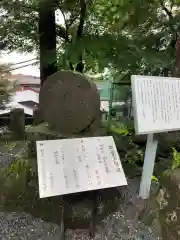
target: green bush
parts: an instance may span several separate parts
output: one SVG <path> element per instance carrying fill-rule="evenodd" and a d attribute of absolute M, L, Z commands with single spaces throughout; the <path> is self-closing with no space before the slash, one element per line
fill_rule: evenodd
<path fill-rule="evenodd" d="M 175 148 L 172 148 L 173 152 L 173 156 L 172 169 L 176 169 L 180 167 L 180 153 L 178 152 L 177 151 Z"/>
<path fill-rule="evenodd" d="M 1 204 L 6 204 L 9 202 L 19 200 L 26 195 L 28 195 L 27 189 L 28 181 L 29 181 L 33 180 L 32 175 L 33 177 L 33 172 L 36 172 L 35 168 L 33 171 L 33 167 L 29 165 L 29 161 L 26 159 L 19 159 L 10 165 L 9 168 L 5 169 L 2 168 L 0 171 L 0 189 L 1 193 L 3 196 Z"/>
<path fill-rule="evenodd" d="M 61 218 L 61 202 L 59 197 L 49 198 L 44 198 L 40 199 L 39 196 L 38 180 L 37 167 L 37 162 L 36 158 L 23 158 L 18 160 L 12 164 L 6 169 L 0 169 L 0 194 L 1 192 L 0 203 L 1 211 L 13 211 L 26 212 L 31 214 L 36 217 L 39 217 L 47 221 L 59 223 Z M 59 214 L 56 213 L 59 212 Z"/>

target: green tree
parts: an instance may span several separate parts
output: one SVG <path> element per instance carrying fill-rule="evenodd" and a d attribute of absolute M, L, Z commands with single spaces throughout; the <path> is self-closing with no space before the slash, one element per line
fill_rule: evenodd
<path fill-rule="evenodd" d="M 171 44 L 175 40 L 175 36 L 179 28 L 179 1 L 162 1 L 148 0 L 144 1 L 136 0 L 134 1 L 122 1 L 119 3 L 115 3 L 115 1 L 109 1 L 105 8 L 98 13 L 103 16 L 100 18 L 102 24 L 108 33 L 118 36 L 123 36 L 128 39 L 124 47 L 120 41 L 118 46 L 115 48 L 118 53 L 113 56 L 111 54 L 112 59 L 111 61 L 118 71 L 119 73 L 119 65 L 123 74 L 120 78 L 128 76 L 133 73 L 138 74 L 169 75 L 174 65 L 175 55 L 174 56 L 175 51 Z M 101 4 L 102 0 L 99 0 L 99 7 Z"/>
<path fill-rule="evenodd" d="M 179 30 L 179 22 L 180 14 L 179 10 L 180 4 L 179 0 L 164 1 L 146 0 L 123 1 L 111 0 L 90 0 L 85 2 L 82 0 L 64 0 L 56 2 L 55 9 L 60 11 L 64 19 L 64 26 L 56 23 L 57 35 L 57 44 L 58 66 L 62 68 L 76 67 L 77 63 L 83 63 L 85 72 L 95 73 L 104 71 L 104 68 L 108 68 L 118 82 L 119 81 L 128 79 L 131 74 L 171 75 L 175 62 L 175 50 L 173 46 L 173 42 Z M 9 49 L 13 49 L 21 51 L 31 51 L 35 49 L 39 50 L 38 24 L 38 12 L 39 0 L 27 0 L 22 1 L 4 0 L 2 6 L 4 13 L 0 19 L 1 23 L 0 32 L 3 44 Z"/>
<path fill-rule="evenodd" d="M 9 81 L 10 71 L 10 69 L 8 65 L 2 65 L 4 64 L 0 65 L 0 109 L 4 109 L 6 104 L 9 102 L 13 92 L 14 92 L 15 88 L 15 86 L 13 82 Z"/>

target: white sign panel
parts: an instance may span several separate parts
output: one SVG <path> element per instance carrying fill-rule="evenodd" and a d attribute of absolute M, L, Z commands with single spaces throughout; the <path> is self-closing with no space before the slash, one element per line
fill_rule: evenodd
<path fill-rule="evenodd" d="M 164 77 L 142 76 L 132 76 L 131 78 L 132 92 L 134 113 L 135 129 L 137 134 L 144 134 L 160 132 L 174 131 L 180 129 L 180 79 L 176 78 Z"/>
<path fill-rule="evenodd" d="M 38 176 L 39 178 L 39 188 L 40 198 L 48 197 L 92 190 L 127 185 L 126 179 L 114 141 L 112 137 L 106 137 L 76 138 L 74 139 L 50 140 L 44 141 L 37 141 Z"/>

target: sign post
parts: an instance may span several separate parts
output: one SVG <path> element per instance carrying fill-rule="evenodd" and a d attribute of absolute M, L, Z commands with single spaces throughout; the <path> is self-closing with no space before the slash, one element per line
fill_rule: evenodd
<path fill-rule="evenodd" d="M 115 144 L 113 137 L 109 136 L 103 137 L 95 137 L 79 138 L 67 139 L 53 140 L 37 141 L 38 178 L 39 180 L 39 192 L 40 198 L 43 198 L 61 195 L 63 200 L 63 195 L 82 192 L 92 191 L 93 199 L 96 205 L 96 191 L 100 189 L 110 188 L 114 187 L 127 185 L 127 182 L 121 163 Z M 90 235 L 94 237 L 94 230 L 96 209 L 93 203 L 92 210 L 92 220 L 90 224 Z M 66 228 L 63 221 L 64 215 L 64 209 L 62 209 L 61 231 Z"/>
<path fill-rule="evenodd" d="M 143 199 L 145 199 L 149 197 L 149 194 L 151 185 L 151 181 L 153 173 L 155 161 L 156 153 L 158 142 L 158 141 L 153 139 L 153 134 L 148 134 L 147 139 L 145 154 L 144 161 L 142 176 L 140 185 L 139 196 Z"/>
<path fill-rule="evenodd" d="M 147 140 L 144 162 L 139 194 L 140 197 L 145 199 L 149 197 L 150 188 L 153 172 L 154 166 L 157 147 L 158 141 L 153 139 L 153 134 L 156 133 L 180 130 L 180 79 L 176 78 L 165 77 L 143 76 L 137 76 L 133 75 L 131 78 L 132 93 L 133 101 L 134 116 L 135 130 L 137 135 L 146 134 L 148 135 Z"/>

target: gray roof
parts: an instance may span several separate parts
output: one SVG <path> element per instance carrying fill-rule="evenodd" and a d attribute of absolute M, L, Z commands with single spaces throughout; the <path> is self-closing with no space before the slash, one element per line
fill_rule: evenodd
<path fill-rule="evenodd" d="M 25 85 L 40 85 L 40 78 L 38 77 L 33 76 L 29 75 L 17 74 L 13 75 L 11 75 L 10 79 L 11 81 L 16 80 L 20 83 L 18 84 Z"/>

